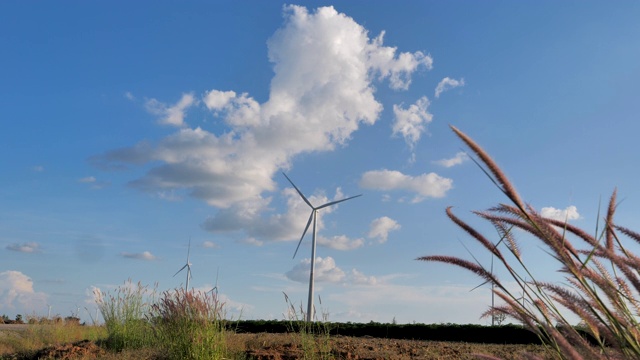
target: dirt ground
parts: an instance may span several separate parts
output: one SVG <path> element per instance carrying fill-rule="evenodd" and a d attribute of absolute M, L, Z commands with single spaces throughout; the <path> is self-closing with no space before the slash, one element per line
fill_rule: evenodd
<path fill-rule="evenodd" d="M 377 360 L 388 359 L 392 360 L 411 359 L 476 359 L 475 354 L 491 355 L 503 359 L 522 359 L 524 353 L 532 353 L 548 358 L 543 347 L 530 345 L 504 345 L 422 341 L 338 336 L 318 338 L 315 343 L 309 343 L 309 339 L 302 339 L 299 334 L 231 334 L 227 341 L 230 359 L 283 360 L 304 359 L 305 349 L 313 348 L 318 358 L 327 358 L 351 360 Z M 30 354 L 17 354 L 0 356 L 4 360 L 66 359 L 70 360 L 85 359 L 133 359 L 164 360 L 166 355 L 153 349 L 132 350 L 117 354 L 106 351 L 94 342 L 81 341 L 75 343 L 49 347 Z"/>

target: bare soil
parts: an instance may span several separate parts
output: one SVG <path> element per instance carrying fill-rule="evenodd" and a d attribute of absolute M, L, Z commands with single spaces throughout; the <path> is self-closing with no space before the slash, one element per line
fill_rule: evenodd
<path fill-rule="evenodd" d="M 388 359 L 392 360 L 413 359 L 477 359 L 476 354 L 490 355 L 503 359 L 523 359 L 525 353 L 535 354 L 544 358 L 552 358 L 541 345 L 506 345 L 424 341 L 420 340 L 404 340 L 361 337 L 332 336 L 318 339 L 312 347 L 317 351 L 316 358 L 327 358 L 351 360 L 379 360 Z M 309 347 L 309 339 L 303 340 L 299 334 L 263 334 L 230 334 L 227 341 L 230 359 L 281 360 L 303 359 L 305 354 L 304 346 Z M 164 360 L 167 356 L 156 349 L 130 350 L 120 353 L 109 352 L 94 342 L 85 340 L 74 343 L 49 347 L 30 354 L 22 354 L 0 355 L 2 360 L 71 359 L 133 359 Z"/>

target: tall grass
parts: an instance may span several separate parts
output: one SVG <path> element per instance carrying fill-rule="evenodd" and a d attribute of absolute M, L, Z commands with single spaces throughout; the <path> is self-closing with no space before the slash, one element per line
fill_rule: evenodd
<path fill-rule="evenodd" d="M 151 289 L 147 286 L 144 286 L 140 283 L 135 284 L 129 279 L 122 285 L 117 288 L 114 293 L 103 294 L 97 291 L 95 295 L 97 304 L 105 322 L 105 327 L 107 328 L 108 336 L 106 343 L 108 348 L 118 351 L 126 348 L 131 349 L 135 349 L 154 345 L 154 339 L 153 330 L 147 318 L 156 295 L 156 288 Z"/>
<path fill-rule="evenodd" d="M 180 289 L 170 292 L 164 292 L 160 300 L 151 307 L 151 314 L 159 345 L 165 349 L 172 359 L 222 359 L 226 352 L 226 335 L 224 315 L 223 310 L 224 304 L 218 300 L 217 296 L 212 294 Z"/>
<path fill-rule="evenodd" d="M 418 260 L 451 264 L 473 272 L 494 285 L 494 293 L 505 303 L 489 309 L 484 315 L 504 314 L 518 321 L 535 333 L 563 359 L 640 359 L 640 332 L 638 318 L 640 314 L 640 257 L 631 252 L 622 242 L 622 235 L 636 242 L 640 242 L 640 234 L 615 224 L 616 190 L 611 196 L 602 225 L 596 224 L 595 236 L 569 223 L 544 217 L 531 206 L 525 203 L 502 171 L 488 154 L 467 135 L 452 126 L 454 132 L 479 159 L 475 161 L 510 202 L 473 213 L 492 225 L 500 234 L 494 242 L 456 216 L 449 207 L 446 211 L 448 217 L 476 241 L 501 264 L 508 280 L 500 279 L 491 271 L 479 263 L 452 256 L 435 255 L 419 257 Z M 553 283 L 537 279 L 534 270 L 536 264 L 526 262 L 515 235 L 516 228 L 519 234 L 526 233 L 545 247 L 550 257 L 554 259 L 566 283 Z M 570 325 L 569 314 L 580 319 L 581 328 Z M 586 340 L 580 330 L 585 330 L 594 339 L 595 345 Z M 514 292 L 507 287 L 507 282 L 515 282 L 519 290 Z"/>
<path fill-rule="evenodd" d="M 331 328 L 331 324 L 328 320 L 329 316 L 328 312 L 322 310 L 322 316 L 319 320 L 314 307 L 314 313 L 317 316 L 311 321 L 306 321 L 307 315 L 301 303 L 298 308 L 293 304 L 286 293 L 283 293 L 287 304 L 287 314 L 285 315 L 289 324 L 289 331 L 295 334 L 300 344 L 302 351 L 302 358 L 306 360 L 327 359 L 333 359 L 334 357 L 331 351 L 330 334 Z M 319 305 L 323 304 L 319 296 Z"/>
<path fill-rule="evenodd" d="M 98 305 L 104 319 L 108 334 L 106 344 L 109 349 L 117 351 L 144 348 L 161 349 L 164 358 L 173 359 L 223 359 L 226 352 L 226 335 L 224 313 L 224 303 L 220 302 L 216 295 L 181 289 L 166 291 L 158 295 L 155 289 L 151 289 L 139 283 L 135 285 L 129 281 L 109 295 L 96 294 Z"/>

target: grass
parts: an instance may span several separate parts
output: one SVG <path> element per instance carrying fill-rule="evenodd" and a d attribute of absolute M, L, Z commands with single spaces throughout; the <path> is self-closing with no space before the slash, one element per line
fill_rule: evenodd
<path fill-rule="evenodd" d="M 28 354 L 36 351 L 48 346 L 65 344 L 83 340 L 99 341 L 107 336 L 106 328 L 101 326 L 90 326 L 80 325 L 76 323 L 67 323 L 62 322 L 39 323 L 24 325 L 25 329 L 21 331 L 9 331 L 0 333 L 0 358 L 7 354 Z"/>
<path fill-rule="evenodd" d="M 226 335 L 224 313 L 224 303 L 220 302 L 216 295 L 181 289 L 166 291 L 158 295 L 155 289 L 128 281 L 112 294 L 105 296 L 97 293 L 98 305 L 104 319 L 108 335 L 106 342 L 107 348 L 114 351 L 149 348 L 160 349 L 167 359 L 223 359 L 226 353 Z"/>
<path fill-rule="evenodd" d="M 331 326 L 328 320 L 329 313 L 322 311 L 322 318 L 318 319 L 316 315 L 313 322 L 304 321 L 307 317 L 301 303 L 298 308 L 292 303 L 286 293 L 283 293 L 288 310 L 286 316 L 289 323 L 289 331 L 295 334 L 302 350 L 304 360 L 313 360 L 320 359 L 325 360 L 334 358 L 330 341 L 330 334 Z M 320 297 L 318 303 L 322 304 Z"/>
<path fill-rule="evenodd" d="M 434 255 L 419 257 L 418 260 L 445 263 L 463 268 L 476 274 L 494 285 L 494 293 L 504 304 L 488 309 L 485 315 L 504 314 L 523 324 L 538 335 L 561 359 L 640 359 L 640 332 L 638 318 L 640 311 L 640 257 L 631 252 L 622 242 L 623 236 L 640 243 L 640 234 L 614 223 L 616 191 L 611 196 L 602 224 L 597 223 L 594 235 L 567 222 L 545 218 L 531 206 L 523 201 L 503 172 L 486 152 L 468 136 L 453 126 L 453 131 L 471 150 L 479 160 L 474 160 L 505 196 L 510 203 L 498 205 L 486 211 L 474 212 L 478 217 L 492 225 L 500 236 L 493 242 L 479 231 L 456 216 L 449 207 L 446 211 L 448 217 L 476 241 L 501 264 L 508 280 L 503 280 L 478 262 L 452 256 Z M 564 276 L 564 283 L 553 283 L 538 279 L 534 273 L 535 263 L 526 263 L 515 234 L 529 234 L 544 247 L 551 258 L 556 261 L 559 270 Z M 568 313 L 580 319 L 581 327 L 571 326 Z M 595 346 L 582 335 L 580 329 L 586 331 L 595 341 Z M 517 292 L 507 287 L 507 281 L 515 282 L 519 288 Z"/>

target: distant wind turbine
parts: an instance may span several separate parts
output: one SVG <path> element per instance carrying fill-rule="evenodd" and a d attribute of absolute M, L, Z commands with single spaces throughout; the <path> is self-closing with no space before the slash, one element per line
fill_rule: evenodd
<path fill-rule="evenodd" d="M 313 230 L 312 245 L 311 258 L 310 273 L 309 288 L 307 314 L 307 322 L 313 321 L 314 315 L 313 299 L 314 293 L 314 273 L 315 265 L 317 218 L 317 213 L 320 209 L 361 196 L 361 194 L 343 199 L 329 202 L 315 208 L 304 195 L 296 186 L 288 176 L 283 171 L 283 174 L 295 189 L 305 202 L 312 210 L 309 219 L 294 253 L 293 258 L 295 258 L 302 241 L 312 221 L 313 221 Z"/>
<path fill-rule="evenodd" d="M 470 292 L 490 282 L 491 282 L 491 310 L 492 308 L 491 319 L 492 323 L 491 324 L 493 327 L 495 324 L 495 311 L 493 311 L 495 304 L 495 295 L 494 291 L 495 285 L 492 281 L 488 280 L 470 290 Z M 491 272 L 490 270 L 491 275 L 493 275 L 494 261 L 494 257 L 492 254 L 491 261 Z"/>
<path fill-rule="evenodd" d="M 185 265 L 173 275 L 174 277 L 179 273 L 186 268 L 187 268 L 187 275 L 186 282 L 185 291 L 188 292 L 190 279 L 191 279 L 191 271 L 190 254 L 190 240 L 192 239 L 189 239 L 188 252 L 187 261 Z"/>
<path fill-rule="evenodd" d="M 218 294 L 218 281 L 219 267 L 217 268 L 216 277 L 215 286 L 210 290 L 206 293 L 212 293 L 212 295 L 215 291 L 215 296 L 217 300 Z"/>

